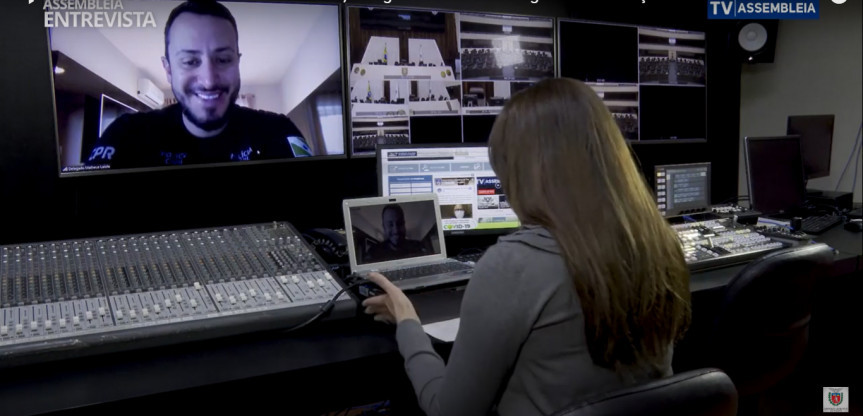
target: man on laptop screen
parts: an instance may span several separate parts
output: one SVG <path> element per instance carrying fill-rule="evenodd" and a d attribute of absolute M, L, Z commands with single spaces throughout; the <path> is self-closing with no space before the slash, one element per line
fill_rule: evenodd
<path fill-rule="evenodd" d="M 352 238 L 358 264 L 377 263 L 438 254 L 440 250 L 434 205 L 432 200 L 426 201 L 412 201 L 350 207 Z"/>
<path fill-rule="evenodd" d="M 383 272 L 403 290 L 423 288 L 467 280 L 472 272 L 472 266 L 446 257 L 446 248 L 442 230 L 437 194 L 423 194 L 351 199 L 344 201 L 345 226 L 349 248 L 348 253 L 352 273 L 359 275 L 372 271 Z"/>
<path fill-rule="evenodd" d="M 370 262 L 386 261 L 431 254 L 428 238 L 432 234 L 427 234 L 423 241 L 406 239 L 406 223 L 404 210 L 400 204 L 390 204 L 383 207 L 381 214 L 381 220 L 383 240 L 373 246 L 367 251 L 365 261 Z M 430 233 L 438 232 L 433 228 Z M 353 208 L 358 211 L 363 208 Z M 359 234 L 355 231 L 355 236 Z"/>

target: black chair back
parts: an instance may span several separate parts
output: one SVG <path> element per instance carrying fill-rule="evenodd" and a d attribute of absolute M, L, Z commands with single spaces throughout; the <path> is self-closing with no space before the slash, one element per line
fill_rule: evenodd
<path fill-rule="evenodd" d="M 737 412 L 737 394 L 733 383 L 727 375 L 718 369 L 697 369 L 639 385 L 587 398 L 556 412 L 553 416 L 608 416 L 629 415 L 652 416 L 735 416 Z"/>
<path fill-rule="evenodd" d="M 826 273 L 833 261 L 834 250 L 825 244 L 812 244 L 770 253 L 746 266 L 728 285 L 712 333 L 712 359 L 709 365 L 720 368 L 732 378 L 741 397 L 758 394 L 774 385 L 791 373 L 802 357 L 808 343 L 809 326 L 812 310 L 812 297 L 816 279 Z"/>

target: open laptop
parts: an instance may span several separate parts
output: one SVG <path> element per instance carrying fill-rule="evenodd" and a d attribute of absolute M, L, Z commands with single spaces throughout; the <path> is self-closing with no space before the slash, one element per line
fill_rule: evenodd
<path fill-rule="evenodd" d="M 474 267 L 447 257 L 437 194 L 421 194 L 352 199 L 343 201 L 343 208 L 351 272 L 360 275 L 373 271 L 381 272 L 402 290 L 411 290 L 464 281 L 470 278 Z"/>

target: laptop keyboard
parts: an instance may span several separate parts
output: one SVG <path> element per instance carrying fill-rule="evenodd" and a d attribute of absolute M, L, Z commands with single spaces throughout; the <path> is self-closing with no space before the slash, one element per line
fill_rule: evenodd
<path fill-rule="evenodd" d="M 479 261 L 479 260 L 483 255 L 485 251 L 478 251 L 480 252 L 475 252 L 467 254 L 460 254 L 452 258 L 458 261 L 463 262 L 471 262 L 475 263 Z"/>
<path fill-rule="evenodd" d="M 380 272 L 392 281 L 408 279 L 434 275 L 472 269 L 472 266 L 460 262 L 452 261 L 448 262 L 410 267 L 384 271 Z"/>

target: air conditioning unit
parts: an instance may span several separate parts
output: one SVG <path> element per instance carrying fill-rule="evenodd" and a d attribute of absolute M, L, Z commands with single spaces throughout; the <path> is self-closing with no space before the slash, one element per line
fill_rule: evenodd
<path fill-rule="evenodd" d="M 163 107 L 165 99 L 164 94 L 153 82 L 145 78 L 140 78 L 138 81 L 138 85 L 137 98 L 148 106 L 154 109 L 159 109 Z"/>

